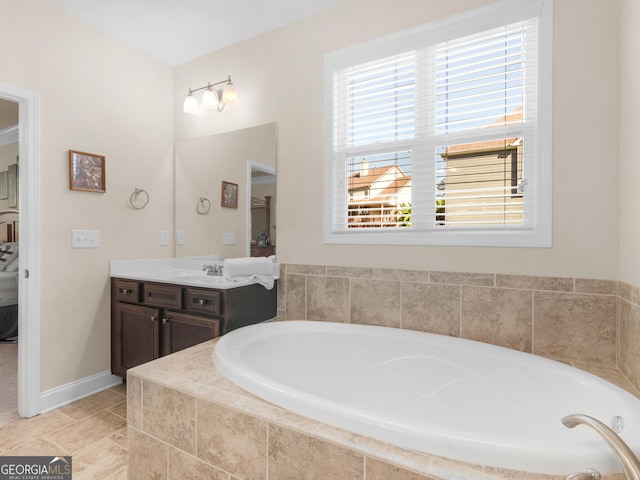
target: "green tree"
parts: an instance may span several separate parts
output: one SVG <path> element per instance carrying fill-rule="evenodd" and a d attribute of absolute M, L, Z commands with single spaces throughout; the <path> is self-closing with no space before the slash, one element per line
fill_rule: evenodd
<path fill-rule="evenodd" d="M 396 211 L 397 216 L 398 226 L 403 226 L 407 227 L 411 226 L 412 206 L 410 202 L 401 202 L 399 207 Z"/>
<path fill-rule="evenodd" d="M 445 199 L 443 198 L 439 198 L 437 199 L 436 200 L 436 224 L 444 224 L 445 222 Z"/>
<path fill-rule="evenodd" d="M 409 227 L 412 223 L 412 204 L 409 202 L 401 202 L 399 207 L 396 211 L 398 226 Z M 436 215 L 436 224 L 445 224 L 445 198 L 438 198 L 436 201 L 436 207 L 435 211 Z"/>

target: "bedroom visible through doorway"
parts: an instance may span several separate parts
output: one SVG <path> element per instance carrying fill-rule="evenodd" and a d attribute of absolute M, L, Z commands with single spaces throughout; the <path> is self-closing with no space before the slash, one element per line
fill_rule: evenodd
<path fill-rule="evenodd" d="M 0 81 L 0 100 L 18 105 L 18 155 L 20 162 L 19 175 L 16 162 L 15 176 L 15 200 L 16 208 L 19 212 L 19 222 L 11 226 L 11 239 L 18 240 L 19 246 L 19 256 L 17 278 L 18 292 L 17 395 L 17 404 L 18 414 L 22 417 L 31 417 L 41 413 L 40 364 L 40 287 L 41 278 L 40 265 L 40 160 L 40 95 L 32 90 Z M 3 228 L 0 222 L 0 236 Z"/>
<path fill-rule="evenodd" d="M 18 298 L 19 232 L 18 188 L 19 180 L 19 103 L 0 99 L 0 373 L 4 386 L 0 399 L 0 428 L 18 416 Z"/>

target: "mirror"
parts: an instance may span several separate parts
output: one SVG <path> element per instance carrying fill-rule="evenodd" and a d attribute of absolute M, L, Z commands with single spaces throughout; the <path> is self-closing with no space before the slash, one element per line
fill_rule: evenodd
<path fill-rule="evenodd" d="M 175 149 L 175 257 L 217 255 L 220 259 L 250 256 L 250 242 L 254 241 L 253 247 L 275 247 L 276 158 L 277 124 L 271 123 L 255 127 L 179 142 Z M 254 225 L 252 198 L 264 199 L 270 195 L 269 209 L 255 209 L 256 216 Z M 230 202 L 222 188 L 222 182 L 238 185 L 234 192 L 235 198 Z M 261 231 L 265 232 L 260 243 L 257 237 Z M 270 225 L 266 224 L 268 211 Z"/>

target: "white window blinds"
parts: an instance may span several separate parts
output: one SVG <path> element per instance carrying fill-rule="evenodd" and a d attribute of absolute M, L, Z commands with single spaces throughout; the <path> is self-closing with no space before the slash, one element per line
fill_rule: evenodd
<path fill-rule="evenodd" d="M 541 13 L 531 14 L 531 4 L 544 4 L 544 0 L 523 1 L 523 18 L 496 26 L 496 14 L 485 14 L 495 26 L 477 31 L 486 21 L 465 20 L 463 29 L 453 21 L 437 27 L 428 26 L 362 49 L 332 56 L 327 63 L 327 80 L 329 84 L 326 171 L 325 239 L 330 242 L 350 243 L 519 244 L 541 244 L 549 241 L 549 222 L 544 226 L 544 215 L 550 211 L 549 153 L 539 146 L 548 145 L 549 131 L 540 127 L 541 78 L 549 79 L 548 66 L 541 62 L 541 31 L 550 31 L 550 27 L 541 28 Z M 505 2 L 499 2 L 486 12 L 505 6 Z M 382 57 L 374 52 L 396 52 Z M 511 7 L 505 18 L 515 17 Z M 473 33 L 459 35 L 465 28 Z"/>
<path fill-rule="evenodd" d="M 389 228 L 410 225 L 411 187 L 412 154 L 410 143 L 416 136 L 416 55 L 410 52 L 346 69 L 335 73 L 336 94 L 334 116 L 334 160 L 342 172 L 338 181 L 342 188 L 336 188 L 336 204 L 341 206 L 334 213 L 340 216 L 344 228 Z"/>
<path fill-rule="evenodd" d="M 437 224 L 448 227 L 529 226 L 532 222 L 531 207 L 535 202 L 535 190 L 525 188 L 535 165 L 536 125 L 536 22 L 530 19 L 435 46 L 435 81 L 434 90 L 435 136 L 443 138 L 436 143 L 436 180 L 440 210 Z"/>

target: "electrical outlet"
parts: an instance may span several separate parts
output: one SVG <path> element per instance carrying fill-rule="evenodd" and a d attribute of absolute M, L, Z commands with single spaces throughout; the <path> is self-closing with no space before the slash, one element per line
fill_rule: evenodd
<path fill-rule="evenodd" d="M 176 234 L 176 244 L 179 246 L 184 246 L 185 244 L 185 232 L 183 231 L 177 231 Z"/>
<path fill-rule="evenodd" d="M 72 229 L 72 248 L 99 248 L 100 244 L 99 230 L 86 230 Z"/>
<path fill-rule="evenodd" d="M 169 244 L 169 231 L 167 230 L 161 230 L 160 235 L 160 245 L 163 246 L 168 246 Z"/>
<path fill-rule="evenodd" d="M 226 245 L 235 245 L 236 243 L 236 233 L 224 233 L 223 236 L 223 244 Z"/>

